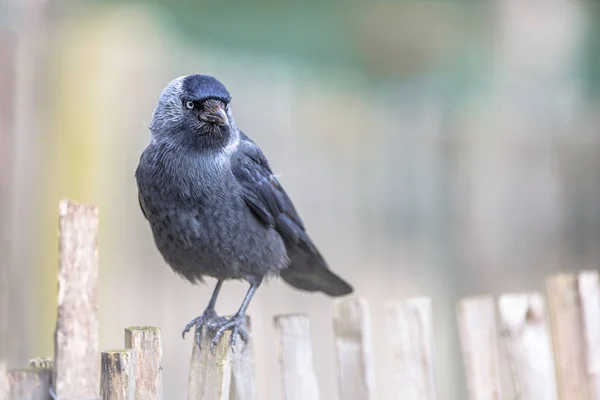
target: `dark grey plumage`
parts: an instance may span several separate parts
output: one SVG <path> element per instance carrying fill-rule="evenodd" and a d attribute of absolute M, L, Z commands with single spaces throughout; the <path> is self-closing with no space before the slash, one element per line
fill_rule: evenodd
<path fill-rule="evenodd" d="M 268 162 L 259 147 L 236 127 L 229 104 L 231 97 L 224 85 L 215 78 L 205 75 L 190 75 L 172 80 L 163 91 L 155 108 L 151 125 L 151 142 L 142 154 L 136 172 L 140 206 L 151 227 L 156 245 L 166 262 L 177 272 L 192 282 L 200 282 L 206 276 L 216 278 L 218 282 L 208 307 L 202 315 L 188 324 L 184 333 L 195 325 L 198 341 L 204 325 L 213 333 L 213 345 L 227 328 L 233 330 L 233 342 L 237 332 L 245 341 L 247 336 L 240 325 L 251 297 L 264 278 L 279 275 L 289 284 L 302 290 L 323 292 L 333 297 L 352 293 L 352 288 L 328 269 L 327 264 L 308 235 L 303 224 L 290 199 L 273 174 Z M 230 320 L 217 316 L 213 309 L 222 282 L 231 279 L 240 279 L 249 282 L 251 287 L 238 313 Z"/>

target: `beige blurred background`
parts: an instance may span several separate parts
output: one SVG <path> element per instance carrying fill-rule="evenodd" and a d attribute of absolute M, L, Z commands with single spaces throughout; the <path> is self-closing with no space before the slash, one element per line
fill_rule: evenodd
<path fill-rule="evenodd" d="M 123 327 L 136 324 L 156 325 L 164 329 L 164 390 L 167 399 L 184 398 L 192 339 L 181 340 L 181 328 L 204 309 L 214 283 L 196 288 L 171 272 L 155 249 L 148 226 L 139 210 L 133 174 L 140 154 L 149 140 L 148 125 L 159 92 L 172 78 L 189 73 L 210 73 L 224 82 L 232 93 L 237 124 L 262 147 L 332 268 L 350 281 L 371 306 L 377 383 L 380 399 L 390 399 L 393 382 L 383 311 L 384 301 L 426 294 L 433 299 L 438 380 L 442 399 L 464 399 L 464 382 L 454 316 L 455 303 L 465 295 L 541 289 L 544 276 L 559 270 L 597 269 L 600 261 L 600 4 L 590 0 L 523 0 L 351 2 L 327 5 L 311 0 L 300 5 L 262 2 L 1 0 L 0 15 L 0 357 L 17 367 L 33 357 L 51 354 L 56 310 L 57 210 L 61 197 L 98 204 L 101 210 L 100 264 L 100 337 L 102 349 L 123 347 Z M 282 398 L 272 318 L 277 313 L 302 312 L 310 314 L 316 367 L 323 400 L 337 398 L 331 324 L 331 303 L 328 297 L 297 292 L 281 281 L 262 286 L 250 307 L 259 391 L 263 400 Z M 216 307 L 222 314 L 236 311 L 247 288 L 243 283 L 228 283 Z"/>

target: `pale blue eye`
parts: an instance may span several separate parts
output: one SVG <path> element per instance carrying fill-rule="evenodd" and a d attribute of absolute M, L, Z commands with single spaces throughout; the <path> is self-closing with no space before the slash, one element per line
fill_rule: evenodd
<path fill-rule="evenodd" d="M 185 106 L 188 110 L 190 110 L 194 109 L 195 106 L 193 101 L 188 101 L 190 100 L 186 101 Z"/>

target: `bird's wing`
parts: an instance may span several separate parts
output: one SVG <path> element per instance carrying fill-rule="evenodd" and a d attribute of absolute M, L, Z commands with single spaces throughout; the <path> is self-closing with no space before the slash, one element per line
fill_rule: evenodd
<path fill-rule="evenodd" d="M 242 188 L 244 199 L 248 206 L 262 222 L 276 229 L 287 243 L 297 244 L 308 250 L 315 251 L 314 245 L 306 233 L 304 225 L 291 200 L 274 175 L 265 156 L 257 145 L 240 132 L 241 137 L 240 145 L 232 160 L 232 172 Z"/>
<path fill-rule="evenodd" d="M 232 157 L 231 170 L 241 187 L 246 204 L 254 213 L 258 219 L 268 226 L 273 227 L 280 235 L 285 243 L 290 261 L 289 267 L 281 271 L 281 277 L 289 284 L 300 289 L 310 291 L 321 291 L 331 296 L 342 296 L 352 292 L 352 287 L 329 269 L 327 264 L 306 232 L 305 228 L 291 200 L 274 175 L 265 156 L 257 145 L 240 132 L 241 138 L 239 148 Z"/>
<path fill-rule="evenodd" d="M 139 192 L 138 194 L 138 200 L 140 208 L 142 212 L 142 213 L 146 219 L 148 219 L 147 216 L 146 211 L 144 209 L 142 201 Z"/>

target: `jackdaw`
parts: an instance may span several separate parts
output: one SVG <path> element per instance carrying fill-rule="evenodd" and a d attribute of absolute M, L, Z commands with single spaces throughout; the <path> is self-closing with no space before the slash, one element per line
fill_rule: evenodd
<path fill-rule="evenodd" d="M 194 74 L 175 79 L 166 86 L 157 102 L 150 125 L 151 141 L 142 153 L 135 173 L 140 207 L 151 228 L 156 246 L 164 259 L 174 271 L 193 283 L 202 282 L 204 277 L 216 278 L 217 283 L 207 307 L 201 315 L 188 323 L 182 333 L 183 337 L 192 327 L 196 327 L 196 341 L 200 344 L 203 326 L 212 337 L 211 348 L 217 343 L 225 331 L 232 330 L 231 346 L 235 345 L 237 334 L 246 343 L 248 336 L 242 325 L 248 305 L 263 279 L 280 275 L 292 287 L 311 292 L 319 291 L 331 296 L 344 296 L 354 291 L 351 286 L 331 271 L 308 234 L 292 202 L 278 181 L 261 149 L 236 126 L 230 104 L 231 96 L 225 86 L 213 76 Z M 237 313 L 231 318 L 219 317 L 215 311 L 215 303 L 223 282 L 231 279 L 247 281 L 250 287 Z"/>

